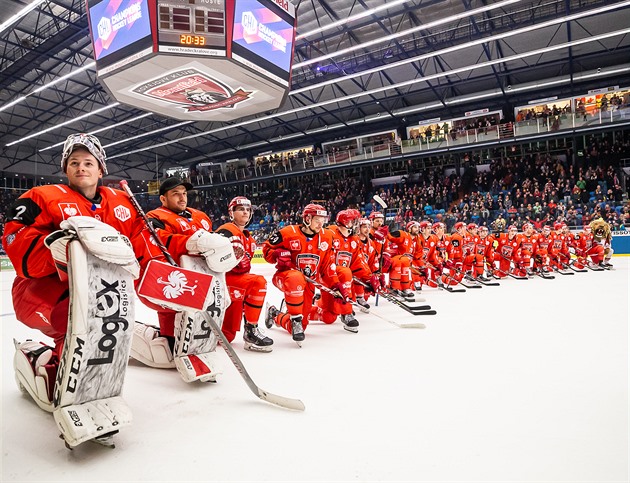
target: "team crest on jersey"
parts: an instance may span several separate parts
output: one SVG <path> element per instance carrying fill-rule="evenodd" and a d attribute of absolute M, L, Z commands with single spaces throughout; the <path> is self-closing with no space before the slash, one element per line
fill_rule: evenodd
<path fill-rule="evenodd" d="M 208 222 L 204 219 L 202 219 L 201 222 L 202 227 L 207 231 L 211 230 L 210 229 L 210 226 Z"/>
<path fill-rule="evenodd" d="M 161 277 L 157 278 L 157 283 L 160 284 L 165 285 L 162 290 L 164 296 L 168 299 L 175 299 L 187 292 L 190 292 L 193 296 L 198 285 L 189 285 L 185 274 L 177 270 L 175 270 L 169 274 L 166 281 Z"/>
<path fill-rule="evenodd" d="M 298 254 L 296 261 L 296 266 L 302 273 L 308 277 L 313 277 L 317 272 L 317 268 L 319 264 L 320 257 L 315 254 L 303 253 L 305 254 Z"/>
<path fill-rule="evenodd" d="M 337 250 L 340 248 L 340 241 L 338 239 L 334 239 L 333 242 L 333 248 Z"/>
<path fill-rule="evenodd" d="M 319 249 L 323 251 L 324 251 L 328 250 L 329 246 L 327 242 L 324 241 L 319 244 Z"/>
<path fill-rule="evenodd" d="M 291 240 L 290 243 L 290 250 L 296 251 L 300 249 L 300 244 L 299 240 Z"/>
<path fill-rule="evenodd" d="M 114 216 L 122 222 L 125 222 L 131 218 L 131 211 L 127 207 L 120 205 L 119 205 L 114 208 Z"/>
<path fill-rule="evenodd" d="M 177 220 L 180 225 L 182 229 L 182 231 L 187 231 L 190 229 L 190 225 L 184 220 L 180 218 L 177 219 Z"/>
<path fill-rule="evenodd" d="M 238 289 L 234 289 L 236 290 L 233 290 L 232 294 L 235 299 L 241 299 L 243 298 L 243 294 Z"/>
<path fill-rule="evenodd" d="M 74 216 L 80 215 L 80 211 L 78 205 L 75 203 L 59 203 L 59 207 L 62 214 L 64 220 Z"/>
<path fill-rule="evenodd" d="M 350 244 L 352 249 L 355 249 L 357 246 L 357 244 L 355 240 L 352 240 Z"/>
<path fill-rule="evenodd" d="M 15 234 L 11 234 L 6 237 L 7 245 L 11 245 L 14 241 L 16 237 L 16 235 Z"/>

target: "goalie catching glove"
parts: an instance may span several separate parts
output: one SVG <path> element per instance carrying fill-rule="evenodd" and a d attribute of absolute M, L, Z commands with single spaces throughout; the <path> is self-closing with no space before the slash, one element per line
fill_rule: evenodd
<path fill-rule="evenodd" d="M 51 251 L 57 270 L 62 280 L 67 279 L 67 263 L 68 257 L 67 252 L 68 244 L 71 240 L 78 239 L 88 251 L 101 260 L 120 266 L 133 275 L 134 279 L 139 277 L 140 268 L 131 244 L 128 238 L 120 233 L 112 227 L 94 218 L 85 216 L 74 216 L 60 223 L 60 230 L 55 231 L 45 238 L 44 243 Z"/>
<path fill-rule="evenodd" d="M 240 253 L 240 257 L 236 254 L 231 241 L 227 238 L 217 233 L 211 233 L 204 230 L 197 230 L 188 240 L 186 244 L 186 248 L 189 254 L 194 255 L 199 254 L 203 256 L 209 269 L 215 272 L 220 273 L 228 272 L 237 265 L 245 252 Z"/>

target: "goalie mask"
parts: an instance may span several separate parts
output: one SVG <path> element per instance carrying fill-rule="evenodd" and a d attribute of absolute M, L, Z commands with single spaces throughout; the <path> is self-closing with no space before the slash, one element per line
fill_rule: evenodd
<path fill-rule="evenodd" d="M 82 133 L 69 135 L 64 144 L 62 153 L 61 166 L 63 172 L 66 173 L 66 164 L 68 159 L 76 147 L 84 147 L 93 155 L 98 162 L 105 176 L 107 173 L 106 162 L 106 154 L 98 139 L 93 135 Z"/>

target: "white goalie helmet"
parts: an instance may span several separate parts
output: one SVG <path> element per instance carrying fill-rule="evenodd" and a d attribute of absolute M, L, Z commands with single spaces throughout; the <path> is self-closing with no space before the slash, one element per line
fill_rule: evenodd
<path fill-rule="evenodd" d="M 70 134 L 64 144 L 62 153 L 61 166 L 63 172 L 65 173 L 67 161 L 74 149 L 78 146 L 85 147 L 97 160 L 104 174 L 107 174 L 106 161 L 106 154 L 99 140 L 93 135 L 82 133 Z"/>

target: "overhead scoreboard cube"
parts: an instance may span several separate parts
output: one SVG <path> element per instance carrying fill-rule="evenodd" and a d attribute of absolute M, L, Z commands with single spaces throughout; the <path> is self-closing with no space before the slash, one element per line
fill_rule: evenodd
<path fill-rule="evenodd" d="M 228 121 L 280 108 L 289 92 L 296 27 L 295 6 L 288 0 L 87 0 L 88 19 L 99 81 L 113 97 L 121 103 L 181 120 Z"/>

